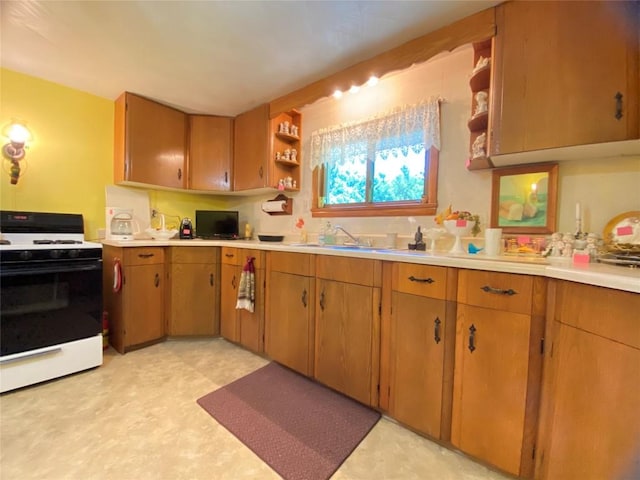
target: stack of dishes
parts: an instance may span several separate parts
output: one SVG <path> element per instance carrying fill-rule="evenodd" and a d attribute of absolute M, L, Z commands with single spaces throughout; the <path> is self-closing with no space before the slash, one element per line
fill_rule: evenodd
<path fill-rule="evenodd" d="M 616 216 L 607 223 L 603 232 L 604 246 L 604 250 L 603 254 L 599 256 L 598 260 L 603 263 L 632 266 L 640 266 L 640 211 L 629 211 Z"/>

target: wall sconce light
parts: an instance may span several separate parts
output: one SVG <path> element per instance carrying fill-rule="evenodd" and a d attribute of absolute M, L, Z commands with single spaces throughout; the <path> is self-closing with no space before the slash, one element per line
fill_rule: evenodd
<path fill-rule="evenodd" d="M 26 143 L 31 137 L 29 130 L 22 124 L 14 122 L 4 129 L 4 135 L 9 141 L 2 148 L 2 153 L 4 157 L 11 162 L 10 172 L 11 184 L 17 184 L 20 174 L 21 168 L 19 162 L 25 157 L 26 153 L 25 149 L 27 148 Z"/>

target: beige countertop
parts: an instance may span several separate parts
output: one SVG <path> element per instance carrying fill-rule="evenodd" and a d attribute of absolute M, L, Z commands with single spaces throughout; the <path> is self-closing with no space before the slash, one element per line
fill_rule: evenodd
<path fill-rule="evenodd" d="M 196 246 L 201 247 L 214 246 L 218 247 L 223 246 L 264 250 L 354 257 L 451 267 L 541 276 L 571 281 L 632 292 L 640 294 L 640 269 L 596 263 L 582 264 L 572 264 L 571 259 L 557 258 L 539 258 L 508 256 L 492 258 L 485 257 L 482 253 L 476 254 L 451 255 L 443 251 L 430 252 L 388 249 L 373 247 L 369 249 L 345 248 L 341 246 L 320 246 L 316 244 L 305 244 L 235 240 L 237 241 L 213 241 L 197 239 L 189 240 L 149 240 L 118 241 L 104 240 L 102 244 L 121 247 L 172 246 Z"/>

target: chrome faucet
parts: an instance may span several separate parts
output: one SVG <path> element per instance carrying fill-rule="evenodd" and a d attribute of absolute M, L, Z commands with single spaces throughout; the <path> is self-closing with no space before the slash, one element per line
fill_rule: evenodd
<path fill-rule="evenodd" d="M 346 234 L 356 245 L 360 245 L 360 239 L 357 237 L 355 237 L 347 231 L 342 227 L 338 225 L 337 225 L 333 228 L 336 230 L 340 230 Z"/>

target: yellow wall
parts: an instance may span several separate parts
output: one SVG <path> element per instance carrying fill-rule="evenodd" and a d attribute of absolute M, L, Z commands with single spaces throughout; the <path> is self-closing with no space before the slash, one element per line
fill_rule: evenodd
<path fill-rule="evenodd" d="M 96 238 L 98 228 L 103 228 L 105 223 L 105 185 L 113 184 L 113 101 L 47 81 L 6 69 L 0 69 L 0 130 L 14 119 L 26 123 L 33 137 L 25 158 L 21 161 L 22 173 L 17 185 L 10 185 L 9 168 L 11 163 L 3 158 L 0 174 L 0 209 L 11 210 L 80 213 L 84 216 L 86 238 Z M 179 216 L 193 217 L 195 209 L 225 208 L 226 199 L 178 192 L 154 191 L 149 194 L 152 208 Z"/>

